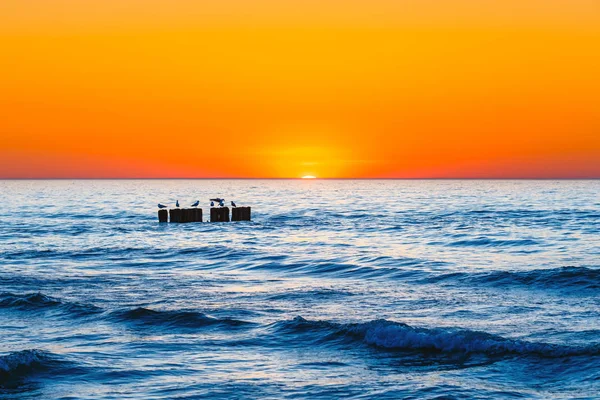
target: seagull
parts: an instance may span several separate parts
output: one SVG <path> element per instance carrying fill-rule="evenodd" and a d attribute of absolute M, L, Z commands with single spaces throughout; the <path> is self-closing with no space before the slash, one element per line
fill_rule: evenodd
<path fill-rule="evenodd" d="M 213 207 L 214 207 L 214 203 L 215 202 L 211 201 L 210 206 Z"/>
<path fill-rule="evenodd" d="M 199 201 L 194 202 L 191 206 L 192 207 L 197 207 L 199 205 Z"/>
<path fill-rule="evenodd" d="M 179 202 L 177 199 L 176 203 L 176 207 L 180 208 L 179 207 Z"/>
<path fill-rule="evenodd" d="M 238 206 L 232 201 L 231 202 L 232 207 L 234 207 L 234 208 Z"/>
<path fill-rule="evenodd" d="M 158 206 L 159 209 L 167 208 L 168 207 L 164 205 L 159 203 Z"/>

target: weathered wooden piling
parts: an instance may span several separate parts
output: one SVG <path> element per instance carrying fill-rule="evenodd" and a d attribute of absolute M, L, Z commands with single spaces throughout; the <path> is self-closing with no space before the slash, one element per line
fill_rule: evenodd
<path fill-rule="evenodd" d="M 194 222 L 202 222 L 203 215 L 202 210 L 201 208 L 195 208 L 194 211 Z"/>
<path fill-rule="evenodd" d="M 251 207 L 239 207 L 235 208 L 232 208 L 232 213 L 231 220 L 234 221 L 250 221 L 251 219 Z"/>
<path fill-rule="evenodd" d="M 169 210 L 170 218 L 170 222 L 172 223 L 177 222 L 182 222 L 182 209 L 177 208 L 175 209 L 171 209 Z"/>
<path fill-rule="evenodd" d="M 170 222 L 175 223 L 201 222 L 202 222 L 202 209 L 198 208 L 191 208 L 189 209 L 173 209 L 169 210 L 170 218 Z M 166 216 L 164 221 L 166 223 Z"/>
<path fill-rule="evenodd" d="M 242 215 L 242 220 L 249 221 L 251 221 L 251 207 L 247 206 L 249 207 L 242 207 L 243 210 Z"/>
<path fill-rule="evenodd" d="M 230 221 L 229 214 L 229 208 L 227 207 L 214 207 L 210 209 L 210 221 L 213 222 L 228 222 Z"/>
<path fill-rule="evenodd" d="M 162 210 L 158 210 L 158 216 L 159 222 L 168 222 L 168 211 L 165 209 L 160 209 Z"/>
<path fill-rule="evenodd" d="M 158 210 L 158 216 L 159 222 L 183 223 L 196 222 L 203 222 L 203 215 L 202 208 L 195 208 L 175 208 L 167 210 L 163 209 Z M 231 220 L 230 217 L 230 209 L 227 207 L 211 207 L 210 212 L 210 222 L 248 221 L 251 221 L 251 207 L 234 207 L 232 210 Z"/>

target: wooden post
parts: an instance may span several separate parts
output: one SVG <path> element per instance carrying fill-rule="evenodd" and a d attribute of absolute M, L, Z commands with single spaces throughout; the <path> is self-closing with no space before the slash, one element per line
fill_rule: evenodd
<path fill-rule="evenodd" d="M 177 208 L 175 209 L 170 209 L 169 211 L 170 217 L 170 221 L 171 223 L 176 222 L 181 222 L 181 218 L 182 210 Z"/>
<path fill-rule="evenodd" d="M 229 222 L 229 208 L 227 207 L 222 207 L 218 208 L 214 207 L 210 209 L 210 221 L 213 222 Z"/>
<path fill-rule="evenodd" d="M 222 210 L 222 216 L 221 218 L 223 222 L 229 222 L 230 220 L 230 211 L 228 207 L 224 207 L 220 210 Z"/>
<path fill-rule="evenodd" d="M 231 220 L 232 221 L 240 221 L 240 214 L 241 208 L 238 208 L 234 207 L 233 209 L 232 207 Z"/>
<path fill-rule="evenodd" d="M 163 223 L 164 222 L 168 222 L 168 211 L 165 209 L 161 209 L 159 210 L 158 211 L 158 216 L 159 222 Z"/>
<path fill-rule="evenodd" d="M 177 208 L 169 210 L 170 222 L 175 223 L 201 222 L 202 222 L 202 208 L 195 208 L 185 209 Z M 167 210 L 159 210 L 159 222 L 167 222 Z"/>
<path fill-rule="evenodd" d="M 232 216 L 231 220 L 234 221 L 250 221 L 251 219 L 251 211 L 250 207 L 235 207 L 237 208 L 232 208 Z"/>
<path fill-rule="evenodd" d="M 196 208 L 192 210 L 194 211 L 194 217 L 193 221 L 196 222 L 202 222 L 202 209 L 200 208 Z"/>
<path fill-rule="evenodd" d="M 184 223 L 189 222 L 189 210 L 187 209 L 182 209 L 181 212 L 181 218 L 179 222 Z"/>
<path fill-rule="evenodd" d="M 194 222 L 195 218 L 195 210 L 193 209 L 184 209 L 184 213 L 185 217 L 184 218 L 184 222 Z"/>
<path fill-rule="evenodd" d="M 251 219 L 251 208 L 249 207 L 239 207 L 239 221 L 250 221 Z"/>

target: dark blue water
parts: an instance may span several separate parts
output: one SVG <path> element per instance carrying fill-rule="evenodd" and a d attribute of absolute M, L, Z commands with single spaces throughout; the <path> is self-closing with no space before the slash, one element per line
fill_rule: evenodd
<path fill-rule="evenodd" d="M 1 181 L 0 183 L 0 399 L 35 398 L 144 399 L 208 397 L 213 398 L 600 398 L 600 181 Z M 252 223 L 160 225 L 156 217 L 156 202 L 187 203 L 216 196 L 254 207 Z"/>

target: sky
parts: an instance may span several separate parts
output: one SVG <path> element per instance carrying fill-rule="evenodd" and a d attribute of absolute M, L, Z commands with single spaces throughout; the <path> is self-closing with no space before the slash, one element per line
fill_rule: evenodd
<path fill-rule="evenodd" d="M 0 9 L 0 178 L 294 178 L 310 175 L 322 178 L 600 178 L 600 0 L 35 0 L 1 0 Z"/>

